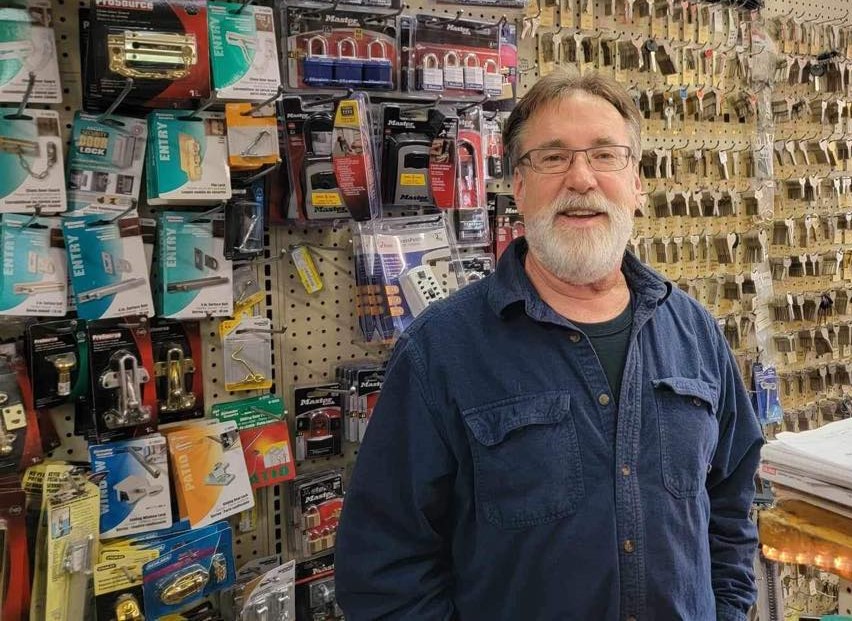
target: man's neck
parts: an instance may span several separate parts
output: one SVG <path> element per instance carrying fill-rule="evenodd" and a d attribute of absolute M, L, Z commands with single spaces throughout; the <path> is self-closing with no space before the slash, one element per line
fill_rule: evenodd
<path fill-rule="evenodd" d="M 559 279 L 542 265 L 531 252 L 527 252 L 525 263 L 525 271 L 532 284 L 544 302 L 559 314 L 567 319 L 580 323 L 599 323 L 613 319 L 623 312 L 630 302 L 630 292 L 625 278 L 619 265 L 608 275 L 599 281 L 583 285 L 568 283 Z"/>

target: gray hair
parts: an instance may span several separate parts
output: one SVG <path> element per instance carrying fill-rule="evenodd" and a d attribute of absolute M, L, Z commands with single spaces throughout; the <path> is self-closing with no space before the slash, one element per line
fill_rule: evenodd
<path fill-rule="evenodd" d="M 631 138 L 631 147 L 637 162 L 641 157 L 641 113 L 632 97 L 621 84 L 610 78 L 594 73 L 583 75 L 572 75 L 563 70 L 552 73 L 538 80 L 527 92 L 512 111 L 503 128 L 503 141 L 510 160 L 515 166 L 522 155 L 520 151 L 520 139 L 525 123 L 540 108 L 578 93 L 584 93 L 602 98 L 614 106 L 627 123 Z"/>

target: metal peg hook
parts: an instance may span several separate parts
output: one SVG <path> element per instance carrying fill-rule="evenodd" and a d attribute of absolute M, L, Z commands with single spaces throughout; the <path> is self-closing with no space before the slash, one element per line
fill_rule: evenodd
<path fill-rule="evenodd" d="M 97 116 L 97 122 L 104 122 L 107 118 L 111 116 L 128 95 L 132 89 L 134 84 L 133 78 L 127 77 L 124 88 L 118 96 L 103 114 Z"/>
<path fill-rule="evenodd" d="M 241 181 L 243 186 L 248 186 L 276 170 L 280 168 L 282 162 L 277 162 L 277 163 L 268 167 L 263 169 L 257 173 Z"/>
<path fill-rule="evenodd" d="M 42 204 L 39 204 L 34 207 L 34 212 L 30 218 L 23 224 L 22 228 L 27 228 L 33 224 L 42 214 Z"/>
<path fill-rule="evenodd" d="M 32 94 L 35 82 L 36 74 L 31 71 L 28 75 L 28 83 L 22 99 L 17 110 L 14 114 L 8 115 L 4 118 L 11 119 L 19 119 L 24 118 L 23 113 L 27 105 Z"/>
<path fill-rule="evenodd" d="M 137 203 L 136 199 L 131 199 L 131 203 L 129 207 L 126 208 L 119 213 L 115 216 L 107 221 L 109 223 L 113 223 L 119 220 L 133 211 L 137 208 Z"/>
<path fill-rule="evenodd" d="M 275 94 L 268 98 L 260 102 L 251 105 L 249 109 L 240 113 L 241 116 L 246 116 L 253 115 L 258 110 L 265 106 L 278 101 L 285 93 L 283 85 L 279 85 Z"/>
<path fill-rule="evenodd" d="M 242 13 L 245 8 L 249 5 L 253 4 L 255 0 L 243 0 L 238 8 L 234 10 L 229 11 L 231 14 L 238 15 Z"/>

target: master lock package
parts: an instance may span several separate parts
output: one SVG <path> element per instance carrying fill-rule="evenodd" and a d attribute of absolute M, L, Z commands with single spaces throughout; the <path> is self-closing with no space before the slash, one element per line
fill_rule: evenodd
<path fill-rule="evenodd" d="M 295 387 L 294 398 L 296 461 L 343 454 L 342 405 L 344 391 L 338 382 Z"/>
<path fill-rule="evenodd" d="M 327 470 L 297 477 L 290 485 L 297 555 L 298 558 L 309 558 L 332 549 L 335 545 L 339 519 L 344 500 L 342 470 Z"/>
<path fill-rule="evenodd" d="M 148 0 L 136 2 L 117 0 L 94 0 L 90 9 L 83 67 L 84 89 L 84 107 L 89 110 L 104 109 L 120 94 L 130 77 L 134 80 L 133 87 L 125 100 L 129 105 L 150 107 L 191 107 L 193 100 L 210 96 L 207 3 L 200 0 Z"/>
<path fill-rule="evenodd" d="M 325 104 L 313 105 L 297 97 L 285 97 L 281 102 L 286 134 L 285 151 L 291 190 L 288 211 L 292 217 L 304 220 L 317 220 L 340 219 L 349 217 L 334 171 L 332 155 L 333 118 L 334 108 Z"/>
<path fill-rule="evenodd" d="M 3 214 L 0 218 L 0 248 L 3 258 L 3 270 L 0 279 L 0 315 L 29 316 L 65 316 L 67 309 L 67 281 L 66 256 L 59 218 L 38 218 L 15 214 Z"/>
<path fill-rule="evenodd" d="M 60 136 L 59 115 L 56 111 L 27 109 L 21 117 L 11 113 L 0 115 L 0 169 L 3 173 L 0 177 L 0 212 L 33 212 L 37 206 L 43 214 L 66 211 L 66 197 L 62 141 Z"/>
<path fill-rule="evenodd" d="M 159 422 L 162 424 L 203 417 L 204 409 L 201 341 L 199 324 L 195 322 L 153 318 L 150 326 L 154 363 L 154 381 L 156 388 L 159 412 Z"/>
<path fill-rule="evenodd" d="M 501 96 L 503 89 L 503 79 L 500 68 L 500 24 L 461 19 L 449 20 L 432 15 L 422 15 L 403 17 L 401 29 L 406 35 L 402 42 L 402 70 L 407 73 L 406 84 L 410 90 L 440 92 L 446 97 L 463 98 L 481 97 L 483 93 L 492 96 Z"/>
<path fill-rule="evenodd" d="M 140 220 L 137 216 L 130 214 L 124 215 L 100 214 L 96 213 L 65 218 L 62 222 L 69 267 L 78 316 L 85 319 L 117 317 L 133 314 L 152 316 L 154 311 Z"/>
<path fill-rule="evenodd" d="M 88 322 L 89 369 L 92 391 L 91 415 L 95 424 L 95 434 L 100 442 L 138 437 L 155 432 L 157 425 L 157 403 L 155 387 L 151 371 L 154 367 L 149 324 L 145 317 L 127 317 Z"/>
<path fill-rule="evenodd" d="M 23 2 L 8 3 L 0 12 L 0 102 L 21 102 L 27 89 L 31 74 L 35 74 L 29 101 L 33 103 L 60 103 L 62 98 L 52 13 L 50 0 L 27 0 Z"/>
<path fill-rule="evenodd" d="M 307 88 L 346 88 L 390 91 L 396 90 L 398 81 L 398 49 L 396 17 L 382 17 L 362 10 L 320 9 L 288 6 L 283 9 L 286 32 L 287 62 L 285 66 L 288 90 L 301 91 Z"/>

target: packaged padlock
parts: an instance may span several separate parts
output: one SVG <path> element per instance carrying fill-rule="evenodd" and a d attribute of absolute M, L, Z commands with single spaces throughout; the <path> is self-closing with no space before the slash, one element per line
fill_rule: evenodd
<path fill-rule="evenodd" d="M 458 156 L 456 205 L 452 213 L 455 226 L 456 239 L 459 246 L 482 246 L 490 243 L 490 234 L 484 169 L 482 123 L 483 114 L 481 107 L 468 105 L 460 109 L 457 149 Z"/>
<path fill-rule="evenodd" d="M 343 454 L 342 436 L 342 410 L 344 397 L 347 392 L 337 382 L 299 386 L 294 389 L 294 405 L 296 434 L 295 441 L 296 460 L 301 461 Z"/>
<path fill-rule="evenodd" d="M 503 90 L 503 79 L 500 69 L 500 23 L 490 23 L 458 18 L 448 19 L 430 14 L 404 18 L 400 29 L 410 40 L 410 46 L 402 39 L 402 71 L 409 73 L 405 81 L 410 90 L 443 93 L 445 98 L 480 98 L 484 95 L 499 97 Z"/>
<path fill-rule="evenodd" d="M 393 91 L 397 88 L 398 61 L 397 18 L 393 16 L 377 16 L 362 9 L 311 9 L 289 5 L 283 9 L 283 17 L 287 33 L 288 60 L 286 65 L 287 89 L 302 92 L 307 88 L 332 89 L 351 88 L 361 90 Z"/>
<path fill-rule="evenodd" d="M 329 551 L 334 548 L 339 518 L 343 504 L 343 478 L 341 470 L 328 470 L 296 477 L 290 484 L 293 502 L 293 525 L 296 535 L 298 558 L 310 558 Z"/>
<path fill-rule="evenodd" d="M 296 575 L 295 598 L 296 608 L 295 621 L 313 621 L 317 619 L 322 619 L 326 621 L 335 621 L 344 619 L 343 612 L 337 602 L 334 578 L 334 565 L 335 559 L 333 553 L 327 553 L 320 556 L 302 561 L 296 565 Z"/>
<path fill-rule="evenodd" d="M 341 197 L 349 213 L 354 220 L 359 221 L 374 219 L 381 216 L 381 202 L 377 159 L 374 147 L 372 118 L 370 112 L 369 101 L 365 93 L 356 93 L 353 97 L 341 100 L 338 104 L 334 122 L 332 161 L 334 173 L 338 183 Z"/>

